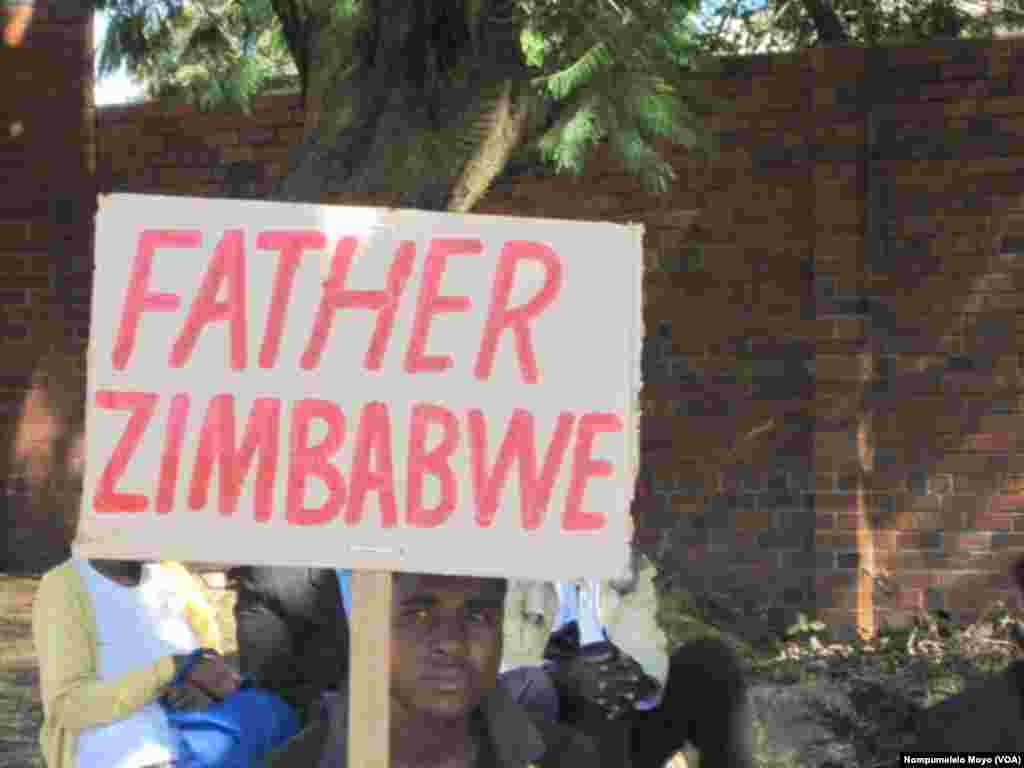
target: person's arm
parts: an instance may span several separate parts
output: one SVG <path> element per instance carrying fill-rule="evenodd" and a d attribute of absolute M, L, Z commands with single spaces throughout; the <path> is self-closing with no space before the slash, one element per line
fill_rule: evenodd
<path fill-rule="evenodd" d="M 340 683 L 347 667 L 347 646 L 340 591 L 333 571 L 299 568 L 243 567 L 234 572 L 237 595 L 235 613 L 241 671 L 257 680 L 258 684 L 279 694 L 294 706 L 304 711 L 317 700 L 323 691 Z"/>
<path fill-rule="evenodd" d="M 166 561 L 160 564 L 175 578 L 177 589 L 185 600 L 187 621 L 197 636 L 199 646 L 210 648 L 220 653 L 224 652 L 223 641 L 213 603 L 200 578 L 192 573 L 182 563 Z"/>
<path fill-rule="evenodd" d="M 77 731 L 126 718 L 157 698 L 174 678 L 184 662 L 184 657 L 165 656 L 153 663 L 112 680 L 97 680 L 91 636 L 85 624 L 87 614 L 68 580 L 59 578 L 56 572 L 52 572 L 42 579 L 35 598 L 32 623 L 33 635 L 40 671 L 40 688 L 46 717 L 55 727 Z"/>
<path fill-rule="evenodd" d="M 251 676 L 257 683 L 280 693 L 299 677 L 293 638 L 292 621 L 286 620 L 287 612 L 281 604 L 275 579 L 268 572 L 268 568 L 237 568 L 235 585 L 237 597 L 234 607 L 240 667 L 243 675 Z"/>

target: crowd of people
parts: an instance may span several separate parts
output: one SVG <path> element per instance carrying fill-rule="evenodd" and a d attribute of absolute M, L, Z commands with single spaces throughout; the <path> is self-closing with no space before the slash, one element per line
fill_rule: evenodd
<path fill-rule="evenodd" d="M 686 744 L 697 749 L 702 767 L 751 768 L 749 700 L 739 659 L 722 641 L 694 641 L 669 654 L 667 639 L 657 623 L 652 563 L 637 555 L 630 578 L 621 581 L 548 583 L 398 572 L 393 580 L 390 663 L 391 763 L 398 768 L 554 768 L 564 766 L 611 768 L 664 768 Z M 224 659 L 216 617 L 199 581 L 180 564 L 71 558 L 44 575 L 34 603 L 33 624 L 44 713 L 40 741 L 47 768 L 346 768 L 350 593 L 348 570 L 240 566 L 229 572 L 235 603 L 240 672 Z M 1024 751 L 1024 661 L 1016 661 L 1002 674 L 925 712 L 920 731 L 919 750 Z M 1024 559 L 1014 565 L 1016 581 L 1024 592 Z"/>
<path fill-rule="evenodd" d="M 745 767 L 751 765 L 744 680 L 739 658 L 722 642 L 709 640 L 687 644 L 669 656 L 667 639 L 656 624 L 652 564 L 638 556 L 633 579 L 624 585 L 609 583 L 560 584 L 512 583 L 503 590 L 503 603 L 492 638 L 500 657 L 511 657 L 517 663 L 497 667 L 490 685 L 537 721 L 560 724 L 581 733 L 598 747 L 603 765 L 660 768 L 688 742 L 699 750 L 704 765 Z M 322 721 L 337 681 L 347 679 L 348 629 L 345 601 L 347 573 L 326 569 L 289 569 L 245 567 L 231 572 L 238 592 L 235 611 L 242 671 L 279 691 L 301 712 L 305 723 Z M 397 585 L 393 632 L 400 632 L 399 589 Z M 558 597 L 530 601 L 538 589 Z M 447 663 L 449 654 L 440 646 L 435 652 Z M 530 640 L 538 635 L 546 638 L 543 644 Z M 622 649 L 628 645 L 640 660 Z M 399 660 L 392 657 L 393 674 Z"/>
<path fill-rule="evenodd" d="M 395 573 L 390 647 L 392 764 L 402 768 L 600 766 L 662 768 L 687 742 L 699 749 L 703 766 L 750 767 L 745 687 L 739 660 L 722 642 L 689 643 L 671 655 L 656 621 L 651 563 L 637 556 L 632 578 L 621 582 L 521 583 L 500 579 Z M 34 605 L 33 632 L 40 666 L 44 721 L 39 740 L 48 768 L 246 768 L 250 766 L 340 768 L 347 765 L 346 734 L 331 724 L 346 723 L 349 650 L 350 574 L 343 570 L 239 566 L 228 573 L 237 597 L 235 608 L 240 670 L 225 662 L 215 616 L 198 580 L 179 564 L 87 560 L 74 557 L 44 575 Z M 205 729 L 218 734 L 233 729 L 236 737 L 230 749 L 208 750 L 197 737 Z M 260 695 L 259 706 L 228 706 L 248 692 Z M 280 713 L 294 713 L 294 724 Z"/>

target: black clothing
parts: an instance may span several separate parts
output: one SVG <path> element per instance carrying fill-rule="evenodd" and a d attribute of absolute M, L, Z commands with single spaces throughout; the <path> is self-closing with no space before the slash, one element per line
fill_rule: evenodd
<path fill-rule="evenodd" d="M 666 760 L 690 742 L 700 750 L 703 765 L 725 768 L 749 768 L 752 764 L 749 734 L 749 707 L 743 671 L 737 656 L 721 641 L 709 639 L 688 643 L 671 655 L 668 679 L 660 705 L 649 711 L 633 710 L 613 722 L 606 719 L 600 708 L 559 688 L 544 666 L 510 671 L 499 677 L 499 688 L 532 714 L 532 720 L 550 722 L 556 712 L 558 721 L 584 733 L 598 746 L 602 768 L 662 768 Z M 348 630 L 335 571 L 328 569 L 258 568 L 238 568 L 238 601 L 235 609 L 242 672 L 253 676 L 258 684 L 279 693 L 301 711 L 307 724 L 318 716 L 322 693 L 348 677 Z"/>
<path fill-rule="evenodd" d="M 547 702 L 553 697 L 558 700 L 558 720 L 592 737 L 602 757 L 602 766 L 631 766 L 635 768 L 662 768 L 669 758 L 689 743 L 699 750 L 702 765 L 726 768 L 752 768 L 752 747 L 750 737 L 750 708 L 742 666 L 735 653 L 719 640 L 703 639 L 683 645 L 671 655 L 667 684 L 660 704 L 652 710 L 633 710 L 613 721 L 606 720 L 601 707 L 569 694 L 564 687 L 557 690 L 552 675 L 545 675 L 548 690 L 544 690 L 545 679 L 531 674 L 528 695 L 520 700 L 529 709 L 535 709 L 534 702 Z"/>
<path fill-rule="evenodd" d="M 555 722 L 531 716 L 527 710 L 513 700 L 504 689 L 497 687 L 488 693 L 473 716 L 481 746 L 473 768 L 592 768 L 599 765 L 597 753 L 591 740 L 582 734 Z M 323 707 L 304 730 L 281 748 L 270 754 L 264 764 L 264 768 L 348 768 L 347 733 L 331 734 L 331 707 Z M 340 722 L 347 722 L 347 694 L 339 694 L 335 700 L 335 706 L 341 707 Z"/>
<path fill-rule="evenodd" d="M 304 722 L 307 718 L 309 706 L 319 702 L 323 690 L 335 688 L 348 677 L 349 651 L 348 625 L 342 606 L 341 594 L 336 572 L 330 569 L 262 567 L 238 567 L 227 573 L 237 592 L 234 614 L 236 623 L 241 673 L 253 677 L 256 684 L 279 694 L 299 711 Z"/>

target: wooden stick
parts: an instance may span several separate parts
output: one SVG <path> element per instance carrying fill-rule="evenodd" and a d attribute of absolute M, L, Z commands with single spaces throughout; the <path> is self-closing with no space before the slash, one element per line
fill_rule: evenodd
<path fill-rule="evenodd" d="M 366 571 L 354 570 L 351 577 L 352 597 L 352 613 L 349 623 L 350 650 L 348 726 L 348 768 L 390 768 L 390 738 L 389 719 L 392 576 L 391 571 Z"/>

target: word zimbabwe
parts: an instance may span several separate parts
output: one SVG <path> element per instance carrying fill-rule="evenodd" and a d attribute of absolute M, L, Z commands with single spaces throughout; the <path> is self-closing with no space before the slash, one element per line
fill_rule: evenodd
<path fill-rule="evenodd" d="M 407 445 L 403 445 L 405 474 L 404 524 L 427 529 L 442 526 L 461 503 L 454 458 L 464 440 L 468 450 L 475 523 L 483 529 L 492 525 L 513 464 L 518 465 L 520 524 L 525 531 L 540 527 L 554 487 L 572 444 L 568 483 L 561 523 L 562 530 L 598 530 L 607 526 L 606 514 L 582 509 L 589 478 L 612 476 L 613 463 L 592 456 L 597 435 L 621 432 L 624 424 L 616 414 L 560 412 L 540 464 L 533 414 L 523 409 L 513 410 L 492 464 L 487 463 L 489 424 L 480 409 L 468 409 L 461 417 L 441 405 L 415 402 L 408 411 Z M 342 516 L 347 526 L 361 523 L 368 494 L 376 494 L 385 529 L 399 525 L 392 416 L 386 403 L 372 401 L 362 406 L 353 435 L 353 457 L 348 480 L 333 459 L 349 437 L 345 412 L 333 401 L 303 398 L 291 404 L 286 455 L 285 518 L 290 525 L 321 526 Z M 282 400 L 270 397 L 254 399 L 240 443 L 236 439 L 236 402 L 233 394 L 217 394 L 209 400 L 199 433 L 187 502 L 192 511 L 206 508 L 213 471 L 219 472 L 219 514 L 235 515 L 243 483 L 255 463 L 254 520 L 267 523 L 273 516 L 275 481 L 281 468 Z M 97 513 L 135 513 L 148 511 L 152 500 L 157 514 L 168 514 L 175 506 L 183 447 L 192 405 L 190 394 L 174 394 L 167 409 L 155 499 L 117 488 L 152 422 L 161 396 L 154 393 L 98 390 L 94 401 L 99 409 L 130 412 L 126 427 L 103 469 L 92 504 Z M 327 487 L 327 500 L 317 506 L 305 505 L 307 483 L 312 475 Z M 423 488 L 425 476 L 434 475 L 440 486 L 440 500 L 433 506 L 425 506 Z M 314 424 L 319 421 L 327 430 L 320 441 L 311 441 Z"/>

